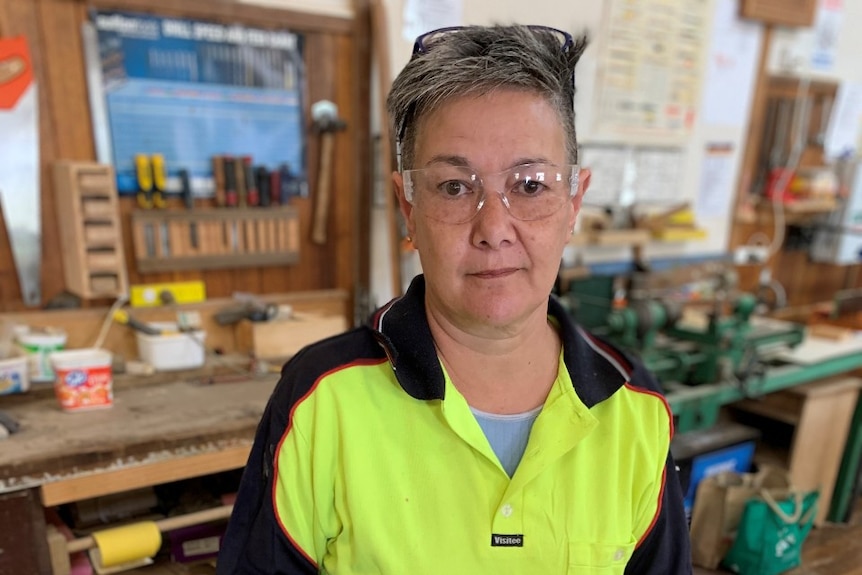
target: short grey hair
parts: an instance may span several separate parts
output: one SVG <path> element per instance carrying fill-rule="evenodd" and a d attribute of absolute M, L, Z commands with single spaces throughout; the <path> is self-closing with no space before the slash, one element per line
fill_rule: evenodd
<path fill-rule="evenodd" d="M 419 54 L 415 49 L 411 59 L 394 80 L 387 101 L 391 132 L 400 142 L 400 170 L 413 168 L 417 128 L 425 117 L 450 100 L 465 96 L 479 96 L 501 88 L 526 90 L 546 98 L 559 115 L 567 140 L 567 152 L 570 163 L 577 163 L 577 143 L 573 102 L 575 93 L 574 76 L 575 67 L 587 44 L 586 34 L 575 38 L 573 46 L 565 52 L 559 35 L 539 27 L 513 26 L 472 26 L 433 36 Z"/>

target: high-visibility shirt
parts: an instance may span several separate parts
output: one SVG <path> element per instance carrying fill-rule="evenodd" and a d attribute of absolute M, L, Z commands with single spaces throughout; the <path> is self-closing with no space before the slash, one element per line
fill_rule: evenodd
<path fill-rule="evenodd" d="M 418 276 L 405 295 L 377 311 L 371 324 L 307 347 L 286 365 L 259 427 L 218 562 L 218 573 L 439 575 L 556 574 L 640 574 L 671 575 L 691 573 L 688 529 L 682 506 L 682 493 L 669 451 L 673 418 L 654 378 L 618 350 L 579 328 L 552 296 L 547 310 L 563 341 L 557 378 L 534 424 L 522 459 L 511 479 L 500 464 L 465 399 L 452 384 L 438 358 L 425 314 L 423 277 Z"/>

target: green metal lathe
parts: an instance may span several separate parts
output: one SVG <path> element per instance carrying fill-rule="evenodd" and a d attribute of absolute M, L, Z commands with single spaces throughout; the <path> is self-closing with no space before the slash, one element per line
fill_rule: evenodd
<path fill-rule="evenodd" d="M 799 324 L 771 319 L 757 313 L 760 304 L 756 296 L 736 291 L 735 273 L 719 263 L 660 273 L 638 272 L 625 277 L 589 277 L 573 281 L 559 296 L 581 325 L 638 356 L 660 381 L 676 420 L 676 432 L 682 433 L 709 428 L 716 424 L 721 407 L 744 398 L 752 398 L 862 368 L 862 353 L 848 353 L 813 363 L 797 364 L 785 360 L 787 350 L 801 343 L 805 336 L 805 327 Z M 858 408 L 835 490 L 830 520 L 839 520 L 846 510 L 862 454 L 862 409 Z M 699 286 L 700 291 L 691 289 L 692 282 Z"/>

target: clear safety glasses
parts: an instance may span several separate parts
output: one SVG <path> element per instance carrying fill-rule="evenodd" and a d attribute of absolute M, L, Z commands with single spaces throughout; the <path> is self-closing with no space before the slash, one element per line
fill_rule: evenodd
<path fill-rule="evenodd" d="M 444 164 L 438 164 L 427 168 L 403 171 L 405 199 L 430 218 L 444 223 L 455 224 L 465 223 L 474 218 L 486 203 L 489 190 L 496 191 L 511 216 L 519 220 L 532 221 L 547 218 L 561 208 L 577 193 L 579 169 L 577 165 L 530 164 L 520 165 L 498 173 L 480 175 L 469 167 Z"/>

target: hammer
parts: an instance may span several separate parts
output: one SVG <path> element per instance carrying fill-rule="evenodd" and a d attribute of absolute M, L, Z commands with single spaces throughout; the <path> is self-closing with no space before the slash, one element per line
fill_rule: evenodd
<path fill-rule="evenodd" d="M 327 234 L 326 229 L 329 205 L 332 157 L 335 132 L 346 128 L 346 123 L 338 117 L 338 108 L 332 101 L 322 100 L 312 104 L 311 111 L 314 131 L 320 134 L 320 159 L 312 234 L 312 241 L 320 245 L 325 244 Z"/>

